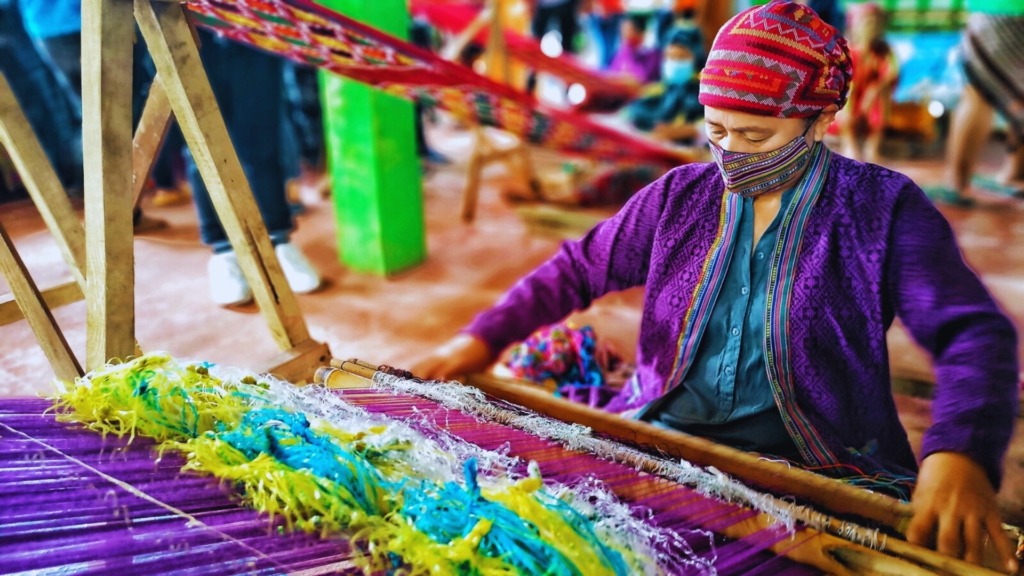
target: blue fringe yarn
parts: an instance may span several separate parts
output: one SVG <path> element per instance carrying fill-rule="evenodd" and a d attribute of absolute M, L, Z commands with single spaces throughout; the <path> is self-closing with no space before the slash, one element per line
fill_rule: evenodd
<path fill-rule="evenodd" d="M 232 431 L 221 434 L 220 438 L 251 459 L 262 453 L 267 453 L 283 464 L 298 470 L 308 470 L 317 476 L 337 483 L 347 488 L 363 511 L 371 515 L 381 515 L 387 512 L 380 509 L 378 497 L 384 481 L 380 474 L 364 456 L 351 448 L 335 442 L 328 436 L 312 430 L 308 421 L 304 415 L 273 408 L 261 408 L 252 410 L 244 416 L 239 426 Z"/>
<path fill-rule="evenodd" d="M 492 526 L 480 543 L 479 549 L 482 555 L 503 559 L 524 574 L 541 574 L 551 576 L 583 576 L 571 562 L 542 539 L 536 526 L 524 520 L 501 504 L 487 500 L 481 494 L 477 478 L 477 461 L 473 457 L 464 463 L 465 488 L 454 482 L 449 482 L 439 489 L 432 486 L 407 486 L 403 493 L 404 501 L 400 514 L 411 521 L 416 528 L 437 542 L 444 543 L 469 535 L 479 521 L 485 519 L 492 522 Z M 544 504 L 558 512 L 596 548 L 602 550 L 618 575 L 628 573 L 628 569 L 620 554 L 605 547 L 598 539 L 584 518 L 564 503 L 554 498 L 547 498 Z"/>

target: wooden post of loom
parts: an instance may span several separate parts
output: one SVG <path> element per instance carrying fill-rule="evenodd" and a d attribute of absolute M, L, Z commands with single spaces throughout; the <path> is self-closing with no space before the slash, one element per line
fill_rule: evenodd
<path fill-rule="evenodd" d="M 82 0 L 82 59 L 83 155 L 85 170 L 85 186 L 87 309 L 87 369 L 103 366 L 112 358 L 127 358 L 135 352 L 134 261 L 132 227 L 133 202 L 131 181 L 132 167 L 131 141 L 132 129 L 132 40 L 133 35 L 132 4 L 127 0 Z"/>
<path fill-rule="evenodd" d="M 131 226 L 132 212 L 172 118 L 172 109 L 160 75 L 154 82 L 134 144 L 131 135 L 131 89 L 130 66 L 133 20 L 130 0 L 86 0 L 83 11 L 83 115 L 86 174 L 86 215 L 88 234 L 83 230 L 66 195 L 4 77 L 0 73 L 0 142 L 9 152 L 75 280 L 40 290 L 33 283 L 5 231 L 0 230 L 0 269 L 8 279 L 14 294 L 0 298 L 0 326 L 26 317 L 59 378 L 71 379 L 83 373 L 55 322 L 49 308 L 80 300 L 87 291 L 88 364 L 93 368 L 114 357 L 127 357 L 141 352 L 134 340 L 134 270 Z M 279 322 L 269 322 L 284 352 L 267 364 L 266 371 L 291 381 L 308 381 L 316 367 L 325 364 L 329 357 L 328 347 L 309 338 L 300 313 Z M 264 278 L 248 279 L 258 293 L 273 294 L 279 307 L 291 294 L 277 265 L 280 286 L 270 287 Z M 198 41 L 194 29 L 188 26 L 193 48 Z M 275 265 L 257 264 L 271 276 Z M 279 310 L 264 310 L 268 316 L 280 316 Z M 247 234 L 249 241 L 260 235 L 251 230 Z M 187 46 L 176 45 L 173 51 L 187 50 Z M 250 194 L 251 213 L 257 212 Z M 182 10 L 175 4 L 167 4 L 176 11 Z M 86 259 L 86 243 L 92 246 Z M 92 280 L 86 288 L 86 273 Z M 198 56 L 191 61 L 194 70 Z"/>
<path fill-rule="evenodd" d="M 152 82 L 144 108 L 133 138 L 132 153 L 132 182 L 133 206 L 138 207 L 144 187 L 151 174 L 166 136 L 173 121 L 173 111 L 161 78 L 158 74 Z"/>
<path fill-rule="evenodd" d="M 45 223 L 49 229 L 73 276 L 73 281 L 49 287 L 40 292 L 2 224 L 0 224 L 0 274 L 7 280 L 12 292 L 11 296 L 0 301 L 0 326 L 25 318 L 56 375 L 61 380 L 73 380 L 84 372 L 51 313 L 51 308 L 81 300 L 84 296 L 85 279 L 82 273 L 85 264 L 84 247 L 84 233 L 61 184 L 38 140 L 22 111 L 5 77 L 0 72 L 0 142 L 11 157 Z"/>
<path fill-rule="evenodd" d="M 15 300 L 22 313 L 27 320 L 53 369 L 58 379 L 72 381 L 83 374 L 80 366 L 26 268 L 4 227 L 0 223 L 0 273 L 7 281 L 11 289 Z"/>
<path fill-rule="evenodd" d="M 0 72 L 0 143 L 8 152 L 32 199 L 72 275 L 72 280 L 39 289 L 45 307 L 51 309 L 84 299 L 85 279 L 85 245 L 84 230 L 52 166 L 4 76 Z M 13 294 L 0 298 L 0 326 L 12 323 L 25 317 Z"/>
<path fill-rule="evenodd" d="M 628 444 L 644 446 L 706 466 L 713 466 L 725 472 L 740 467 L 742 473 L 733 473 L 737 478 L 766 487 L 779 486 L 777 492 L 796 496 L 822 505 L 830 512 L 844 512 L 879 521 L 890 526 L 900 525 L 910 514 L 909 507 L 895 500 L 799 469 L 795 469 L 699 438 L 635 421 L 555 397 L 533 385 L 482 375 L 471 375 L 469 382 L 487 394 L 559 420 L 578 423 Z M 840 539 L 850 526 L 832 518 L 826 527 L 830 533 L 806 530 L 807 539 L 799 542 L 787 540 L 770 548 L 775 552 L 834 574 L 887 574 L 912 575 L 942 573 L 960 576 L 993 575 L 998 573 L 895 538 L 887 538 L 881 552 Z M 345 361 L 331 360 L 332 368 L 320 368 L 315 378 L 318 383 L 334 388 L 365 388 L 379 368 L 355 359 Z M 750 520 L 720 531 L 729 538 L 741 538 L 764 528 L 774 522 L 766 514 L 759 514 Z M 696 454 L 699 458 L 689 458 L 679 454 Z"/>
<path fill-rule="evenodd" d="M 316 367 L 326 361 L 329 351 L 326 345 L 311 339 L 298 305 L 281 269 L 247 180 L 236 154 L 200 59 L 196 36 L 182 8 L 176 4 L 135 0 L 135 16 L 157 69 L 159 82 L 151 92 L 144 115 L 146 131 L 137 134 L 136 142 L 141 158 L 135 165 L 136 186 L 146 176 L 173 114 L 178 121 L 219 216 L 260 309 L 282 353 L 270 361 L 263 370 L 290 381 L 306 381 Z"/>
<path fill-rule="evenodd" d="M 85 299 L 85 231 L 74 212 L 72 205 L 56 174 L 4 76 L 0 72 L 0 142 L 9 153 L 34 203 L 56 243 L 73 277 L 73 281 L 56 284 L 39 290 L 28 274 L 12 242 L 7 239 L 7 277 L 12 286 L 12 295 L 0 299 L 0 327 L 26 317 L 57 377 L 62 380 L 72 380 L 83 373 L 81 367 L 68 347 L 62 333 L 53 320 L 51 309 Z M 137 342 L 133 347 L 136 354 L 140 353 Z"/>
<path fill-rule="evenodd" d="M 519 140 L 512 146 L 501 148 L 495 145 L 483 127 L 474 124 L 471 128 L 471 152 L 467 170 L 467 179 L 463 190 L 460 213 L 464 222 L 471 223 L 475 218 L 483 170 L 492 162 L 507 161 L 510 172 L 516 175 L 516 169 L 511 160 L 518 160 L 520 177 L 525 183 L 533 199 L 541 199 L 541 186 L 525 143 Z"/>
<path fill-rule="evenodd" d="M 510 85 L 511 73 L 508 49 L 505 40 L 502 13 L 498 0 L 488 0 L 487 7 L 490 18 L 488 32 L 488 39 L 485 53 L 486 71 L 487 75 L 494 80 L 506 86 Z"/>

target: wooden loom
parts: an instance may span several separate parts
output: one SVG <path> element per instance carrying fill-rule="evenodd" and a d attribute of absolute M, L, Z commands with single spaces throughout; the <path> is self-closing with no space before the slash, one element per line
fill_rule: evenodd
<path fill-rule="evenodd" d="M 597 433 L 623 443 L 716 469 L 777 494 L 791 495 L 829 513 L 864 519 L 898 534 L 903 534 L 913 513 L 909 504 L 809 472 L 696 437 L 641 422 L 626 420 L 616 415 L 558 398 L 534 385 L 482 374 L 472 374 L 465 381 L 491 397 L 524 407 L 545 416 L 586 426 Z M 994 572 L 907 542 L 895 537 L 888 538 L 881 552 L 845 541 L 854 525 L 829 516 L 811 552 L 779 544 L 772 550 L 832 573 L 875 574 L 903 574 L 934 573 L 964 575 L 990 574 Z M 331 367 L 318 369 L 315 379 L 318 383 L 337 389 L 365 388 L 379 371 L 391 371 L 357 360 L 336 360 L 331 360 Z M 751 523 L 731 527 L 726 536 L 738 538 L 760 529 L 770 519 L 764 515 Z M 997 555 L 989 543 L 986 547 L 986 567 L 999 566 Z M 656 469 L 638 466 L 638 470 L 657 474 Z"/>
<path fill-rule="evenodd" d="M 83 231 L 70 209 L 57 198 L 53 172 L 40 168 L 38 143 L 24 131 L 17 132 L 17 118 L 0 98 L 0 134 L 26 179 L 35 181 L 29 188 L 56 238 L 89 305 L 88 367 L 100 366 L 112 357 L 135 354 L 131 236 L 123 232 L 131 226 L 131 209 L 153 160 L 172 113 L 177 116 L 229 236 L 277 342 L 287 351 L 268 371 L 291 381 L 302 381 L 329 356 L 326 346 L 311 340 L 278 265 L 252 196 L 242 173 L 199 60 L 195 39 L 179 6 L 146 0 L 135 1 L 135 14 L 159 70 L 131 151 L 129 98 L 130 84 L 124 77 L 126 58 L 130 58 L 131 21 L 126 19 L 128 0 L 86 0 L 83 10 L 83 76 L 87 89 L 83 96 L 87 156 L 86 227 Z M 899 528 L 910 514 L 905 505 L 805 473 L 785 468 L 723 447 L 645 425 L 629 426 L 625 435 L 621 419 L 492 378 L 477 376 L 468 381 L 490 394 L 522 404 L 549 415 L 572 416 L 573 420 L 606 434 L 661 450 L 807 498 L 838 512 L 850 512 Z M 886 547 L 890 557 L 821 533 L 819 552 L 805 559 L 833 572 L 914 574 L 926 569 L 953 574 L 984 574 L 989 572 L 892 538 Z M 17 304 L 32 326 L 47 355 L 65 353 L 60 369 L 75 376 L 82 372 L 54 323 L 45 298 L 35 287 L 5 233 L 0 269 L 11 281 Z M 358 362 L 337 363 L 343 371 L 363 378 L 372 377 L 377 369 Z M 54 304 L 67 289 L 45 291 Z M 329 384 L 338 372 L 324 371 L 320 373 Z M 127 183 L 129 161 L 136 181 Z M 84 259 L 83 235 L 89 258 Z"/>
<path fill-rule="evenodd" d="M 0 271 L 11 285 L 13 297 L 0 302 L 0 324 L 26 317 L 58 378 L 71 381 L 84 373 L 49 310 L 85 297 L 87 304 L 87 370 L 103 365 L 112 358 L 126 358 L 140 353 L 134 337 L 134 269 L 132 215 L 172 120 L 176 117 L 261 311 L 282 353 L 266 362 L 261 370 L 290 381 L 303 383 L 330 357 L 327 345 L 313 340 L 274 252 L 270 239 L 224 124 L 198 52 L 198 37 L 178 2 L 115 0 L 84 0 L 82 10 L 83 143 L 85 170 L 85 228 L 78 222 L 71 205 L 5 79 L 0 75 L 0 141 L 8 150 L 73 275 L 75 281 L 38 290 L 5 231 L 0 225 Z M 131 128 L 131 63 L 134 26 L 137 21 L 158 70 L 133 140 Z"/>
<path fill-rule="evenodd" d="M 53 318 L 51 309 L 84 299 L 85 287 L 85 243 L 84 230 L 74 213 L 73 207 L 40 144 L 22 111 L 4 75 L 0 72 L 0 142 L 11 157 L 32 199 L 54 239 L 73 277 L 72 281 L 38 289 L 5 229 L 0 222 L 0 274 L 7 280 L 12 293 L 0 301 L 0 326 L 25 318 L 28 322 L 58 378 L 73 380 L 83 374 L 82 369 Z"/>

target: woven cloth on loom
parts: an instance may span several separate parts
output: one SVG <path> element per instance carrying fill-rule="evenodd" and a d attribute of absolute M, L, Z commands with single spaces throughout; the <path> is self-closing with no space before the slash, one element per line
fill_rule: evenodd
<path fill-rule="evenodd" d="M 348 564 L 346 542 L 285 531 L 283 519 L 273 522 L 237 505 L 229 488 L 212 478 L 180 472 L 186 460 L 170 452 L 157 461 L 153 441 L 138 438 L 126 449 L 127 439 L 104 438 L 80 427 L 57 423 L 53 415 L 42 415 L 53 403 L 39 399 L 0 399 L 0 573 L 55 569 L 68 574 L 212 574 L 243 573 L 266 574 Z"/>
<path fill-rule="evenodd" d="M 353 571 L 349 544 L 337 535 L 323 539 L 288 531 L 279 518 L 275 523 L 232 502 L 239 494 L 207 477 L 180 472 L 184 460 L 169 450 L 156 461 L 152 442 L 137 438 L 131 443 L 55 420 L 47 400 L 0 400 L 0 547 L 4 573 L 58 568 L 75 573 L 153 574 L 160 573 L 328 573 Z M 799 528 L 790 533 L 783 523 L 771 525 L 733 542 L 714 533 L 758 517 L 753 511 L 704 497 L 689 488 L 588 454 L 566 450 L 554 442 L 493 422 L 486 422 L 419 397 L 376 390 L 348 390 L 341 398 L 345 403 L 395 421 L 406 421 L 429 437 L 454 436 L 500 458 L 519 458 L 520 473 L 530 474 L 526 462 L 537 462 L 547 481 L 573 487 L 596 480 L 616 497 L 633 507 L 633 515 L 682 539 L 665 545 L 684 548 L 691 564 L 669 566 L 669 573 L 704 574 L 809 574 L 817 571 L 771 553 L 767 548 L 780 543 L 795 549 L 813 538 Z M 144 389 L 147 375 L 130 379 Z M 307 400 L 322 404 L 329 398 L 310 396 Z M 310 388 L 310 394 L 333 394 L 327 390 Z"/>
<path fill-rule="evenodd" d="M 306 0 L 190 0 L 186 5 L 196 16 L 197 24 L 230 38 L 307 65 L 316 66 L 376 87 L 390 94 L 441 108 L 466 121 L 501 128 L 532 144 L 600 159 L 648 161 L 675 166 L 685 159 L 680 153 L 597 124 L 580 115 L 543 106 L 527 95 L 487 79 L 462 66 L 444 60 L 430 53 Z"/>
<path fill-rule="evenodd" d="M 544 54 L 537 40 L 505 29 L 504 36 L 510 55 L 534 69 L 549 73 L 565 81 L 568 85 L 579 84 L 585 88 L 588 95 L 615 99 L 624 101 L 632 99 L 639 93 L 640 87 L 638 83 L 587 68 L 572 56 L 564 53 L 555 58 Z M 449 2 L 433 0 L 413 0 L 411 4 L 414 14 L 423 17 L 437 27 L 452 33 L 461 32 L 473 22 L 479 13 L 473 6 L 458 2 Z M 481 44 L 486 44 L 487 31 L 483 30 L 474 39 Z"/>

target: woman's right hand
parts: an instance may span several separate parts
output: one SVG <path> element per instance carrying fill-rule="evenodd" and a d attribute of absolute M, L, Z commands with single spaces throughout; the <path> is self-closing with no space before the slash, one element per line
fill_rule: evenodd
<path fill-rule="evenodd" d="M 451 380 L 469 373 L 482 371 L 491 365 L 495 360 L 495 355 L 490 349 L 488 345 L 475 336 L 468 334 L 459 334 L 413 366 L 412 371 L 415 377 L 427 380 Z"/>

